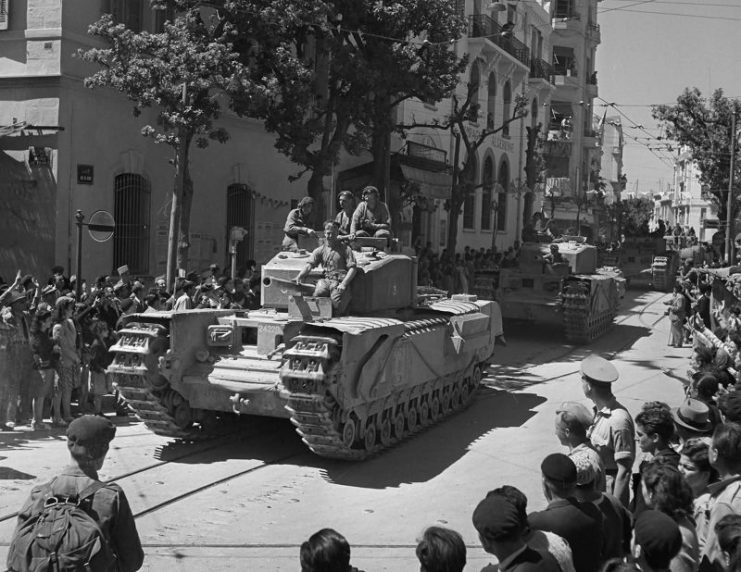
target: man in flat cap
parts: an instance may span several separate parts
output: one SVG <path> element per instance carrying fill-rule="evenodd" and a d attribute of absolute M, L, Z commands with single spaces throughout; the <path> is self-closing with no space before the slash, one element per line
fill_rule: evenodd
<path fill-rule="evenodd" d="M 595 416 L 588 433 L 591 442 L 602 458 L 606 474 L 606 491 L 615 495 L 627 508 L 629 500 L 629 490 L 632 467 L 635 457 L 635 429 L 633 420 L 626 408 L 617 401 L 612 391 L 612 385 L 619 377 L 617 369 L 608 360 L 596 355 L 591 355 L 581 361 L 581 378 L 584 395 L 595 404 Z"/>
<path fill-rule="evenodd" d="M 648 572 L 669 572 L 672 559 L 680 552 L 682 546 L 682 535 L 676 522 L 669 516 L 657 510 L 646 510 L 637 517 L 634 529 L 633 556 L 641 571 Z"/>
<path fill-rule="evenodd" d="M 602 554 L 603 538 L 603 517 L 598 508 L 592 503 L 579 503 L 574 496 L 577 483 L 577 470 L 573 461 L 567 456 L 561 453 L 554 453 L 546 457 L 541 464 L 543 491 L 548 504 L 545 510 L 528 515 L 528 522 L 533 529 L 553 532 L 566 540 L 572 549 L 575 572 L 593 572 L 599 569 L 603 560 Z"/>
<path fill-rule="evenodd" d="M 27 520 L 39 514 L 46 500 L 51 497 L 75 497 L 84 492 L 80 505 L 98 524 L 116 560 L 116 565 L 112 570 L 119 572 L 134 572 L 142 567 L 144 555 L 133 516 L 124 491 L 115 483 L 103 484 L 97 476 L 103 464 L 116 430 L 115 426 L 108 419 L 98 416 L 86 415 L 73 420 L 67 428 L 67 445 L 72 462 L 49 482 L 33 488 L 27 501 L 19 512 L 17 532 Z"/>
<path fill-rule="evenodd" d="M 560 572 L 560 568 L 556 560 L 550 553 L 533 549 L 524 541 L 527 528 L 527 518 L 511 499 L 494 491 L 479 503 L 473 513 L 472 520 L 485 551 L 496 556 L 499 562 L 498 568 L 499 572 Z M 488 570 L 493 567 L 488 567 L 483 570 Z"/>

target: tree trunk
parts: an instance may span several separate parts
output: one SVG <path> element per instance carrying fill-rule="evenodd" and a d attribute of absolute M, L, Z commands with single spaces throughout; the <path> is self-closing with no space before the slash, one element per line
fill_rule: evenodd
<path fill-rule="evenodd" d="M 177 276 L 179 244 L 179 232 L 181 227 L 182 207 L 181 203 L 186 175 L 188 156 L 188 145 L 184 143 L 189 140 L 183 128 L 179 134 L 179 142 L 175 149 L 175 164 L 176 168 L 172 194 L 170 221 L 168 232 L 168 250 L 167 255 L 166 278 L 168 287 L 175 291 L 174 287 Z"/>
<path fill-rule="evenodd" d="M 179 223 L 179 238 L 177 256 L 177 260 L 178 268 L 182 268 L 188 271 L 189 267 L 190 229 L 190 221 L 194 192 L 193 183 L 189 173 L 187 156 L 188 151 L 186 151 L 186 160 L 183 178 L 183 188 L 181 206 L 182 207 Z M 190 145 L 190 141 L 188 141 L 188 150 Z"/>
<path fill-rule="evenodd" d="M 323 221 L 331 217 L 326 211 L 326 207 L 324 197 L 324 176 L 321 169 L 317 167 L 313 169 L 307 185 L 308 196 L 314 199 L 315 203 L 309 223 L 311 227 L 316 229 Z"/>
<path fill-rule="evenodd" d="M 374 171 L 373 180 L 375 185 L 379 190 L 381 196 L 386 202 L 390 212 L 392 221 L 392 230 L 394 235 L 398 237 L 401 229 L 401 214 L 402 202 L 398 186 L 392 185 L 390 175 L 391 162 L 390 159 L 391 133 L 386 129 L 381 130 L 379 125 L 378 133 L 374 133 L 372 145 L 372 151 L 374 163 Z"/>
<path fill-rule="evenodd" d="M 459 220 L 462 209 L 463 202 L 456 197 L 451 197 L 451 207 L 449 212 L 448 229 L 448 235 L 447 248 L 452 260 L 454 260 L 457 246 L 457 237 Z"/>

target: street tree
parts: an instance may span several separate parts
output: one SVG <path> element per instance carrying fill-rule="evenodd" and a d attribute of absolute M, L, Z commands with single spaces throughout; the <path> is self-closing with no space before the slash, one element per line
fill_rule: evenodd
<path fill-rule="evenodd" d="M 180 11 L 175 21 L 165 23 L 162 33 L 136 32 L 115 21 L 112 15 L 106 14 L 89 27 L 89 33 L 105 42 L 108 47 L 79 50 L 78 55 L 85 61 L 97 64 L 101 69 L 84 80 L 88 88 L 111 88 L 120 92 L 133 102 L 133 115 L 139 117 L 145 109 L 152 108 L 156 114 L 156 121 L 140 128 L 143 136 L 152 138 L 156 143 L 169 145 L 173 149 L 175 172 L 171 206 L 167 270 L 168 285 L 173 286 L 176 268 L 187 268 L 190 216 L 194 190 L 189 170 L 189 160 L 192 147 L 206 148 L 210 141 L 226 142 L 229 136 L 225 128 L 215 125 L 223 105 L 222 97 L 269 96 L 269 88 L 251 81 L 249 71 L 233 48 L 234 29 L 228 25 L 215 25 L 202 17 L 200 2 L 180 1 L 174 3 Z"/>
<path fill-rule="evenodd" d="M 479 151 L 491 136 L 501 132 L 514 122 L 528 116 L 528 99 L 519 93 L 514 99 L 510 115 L 504 118 L 498 126 L 492 121 L 483 119 L 478 100 L 479 84 L 467 82 L 465 97 L 461 98 L 457 92 L 451 95 L 451 112 L 443 118 L 428 122 L 415 122 L 399 126 L 405 130 L 423 127 L 449 131 L 455 142 L 453 161 L 453 179 L 450 199 L 446 201 L 445 209 L 449 211 L 447 246 L 448 251 L 454 253 L 457 245 L 458 224 L 466 198 L 473 195 L 477 189 L 481 188 L 489 182 L 476 183 L 476 169 L 479 159 Z M 491 207 L 495 209 L 499 206 L 495 202 Z"/>
<path fill-rule="evenodd" d="M 257 55 L 251 60 L 257 77 L 263 72 L 276 76 L 276 97 L 261 100 L 256 109 L 251 101 L 241 102 L 265 120 L 266 130 L 276 134 L 276 148 L 300 168 L 289 178 L 296 180 L 308 172 L 307 192 L 323 206 L 324 178 L 330 175 L 342 151 L 355 155 L 369 149 L 373 153 L 376 167 L 374 181 L 382 190 L 387 186 L 391 133 L 397 128 L 391 114 L 401 101 L 415 97 L 428 101 L 439 101 L 454 88 L 465 65 L 465 59 L 457 57 L 450 43 L 460 37 L 465 25 L 450 2 L 435 0 L 398 0 L 394 2 L 378 2 L 374 0 L 338 0 L 331 2 L 300 0 L 234 0 L 226 5 L 236 19 L 240 37 L 249 39 Z M 266 12 L 276 15 L 278 32 L 256 21 L 253 14 L 259 5 L 264 20 Z M 276 37 L 288 37 L 287 31 L 293 31 L 293 46 L 276 45 Z M 400 212 L 398 197 L 391 197 L 391 211 Z M 315 211 L 324 213 L 320 205 Z"/>
<path fill-rule="evenodd" d="M 674 105 L 660 105 L 652 107 L 652 114 L 665 128 L 665 138 L 687 147 L 700 172 L 700 183 L 708 189 L 708 198 L 717 209 L 719 220 L 726 220 L 727 212 L 727 201 L 730 178 L 731 141 L 735 142 L 736 134 L 731 133 L 732 116 L 735 109 L 737 124 L 741 124 L 741 101 L 725 97 L 721 89 L 714 91 L 711 97 L 705 99 L 697 88 L 686 88 Z M 741 182 L 741 161 L 736 161 L 734 169 L 734 195 L 738 193 Z M 733 201 L 732 218 L 738 213 L 738 201 Z"/>

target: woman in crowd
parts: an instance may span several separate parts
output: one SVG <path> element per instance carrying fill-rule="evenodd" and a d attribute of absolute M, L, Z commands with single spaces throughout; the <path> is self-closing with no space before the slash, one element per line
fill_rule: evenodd
<path fill-rule="evenodd" d="M 665 302 L 670 307 L 667 311 L 670 322 L 670 333 L 668 345 L 677 348 L 682 347 L 684 335 L 684 324 L 686 320 L 684 290 L 680 283 L 674 285 L 674 292 L 671 301 Z"/>
<path fill-rule="evenodd" d="M 30 345 L 35 368 L 38 372 L 38 378 L 34 380 L 37 385 L 33 395 L 33 430 L 46 430 L 50 427 L 43 422 L 44 400 L 54 391 L 55 379 L 58 356 L 54 349 L 54 343 L 51 337 L 52 321 L 52 313 L 51 308 L 44 304 L 39 307 L 30 325 Z M 60 419 L 60 413 L 58 407 L 57 399 L 57 409 L 52 412 L 52 419 Z"/>
<path fill-rule="evenodd" d="M 109 344 L 109 332 L 108 327 L 105 321 L 96 319 L 90 325 L 90 332 L 95 338 L 91 344 L 89 349 L 90 355 L 90 361 L 89 365 L 90 373 L 89 392 L 93 399 L 94 414 L 98 415 L 102 415 L 102 397 L 112 391 L 112 386 L 109 386 L 107 375 L 105 370 L 112 361 L 112 355 L 108 352 Z"/>
<path fill-rule="evenodd" d="M 693 497 L 693 516 L 700 550 L 704 545 L 707 535 L 710 495 L 708 485 L 718 480 L 717 471 L 711 466 L 708 456 L 708 443 L 706 439 L 700 438 L 692 438 L 685 441 L 679 463 L 679 470 L 692 491 Z"/>
<path fill-rule="evenodd" d="M 719 545 L 723 551 L 726 562 L 726 572 L 741 572 L 741 515 L 733 514 L 729 514 L 721 519 L 715 527 L 715 532 L 718 538 Z"/>
<path fill-rule="evenodd" d="M 78 336 L 76 327 L 72 318 L 75 307 L 75 300 L 66 296 L 61 296 L 56 303 L 52 338 L 59 351 L 58 376 L 58 390 L 54 396 L 55 402 L 61 406 L 61 417 L 59 407 L 55 407 L 55 424 L 63 426 L 67 424 L 72 420 L 71 409 L 71 400 L 72 390 L 79 386 L 81 361 L 77 346 L 77 340 Z"/>
<path fill-rule="evenodd" d="M 678 524 L 682 537 L 682 547 L 678 555 L 672 559 L 670 566 L 671 572 L 696 572 L 699 562 L 699 547 L 695 524 L 692 517 L 693 513 L 693 497 L 691 488 L 677 469 L 668 464 L 652 461 L 643 470 L 642 486 L 644 498 L 648 507 L 658 510 L 671 517 Z"/>

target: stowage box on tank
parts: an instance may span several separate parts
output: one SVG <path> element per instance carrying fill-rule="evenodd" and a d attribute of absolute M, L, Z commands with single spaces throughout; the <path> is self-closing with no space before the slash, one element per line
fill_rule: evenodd
<path fill-rule="evenodd" d="M 200 310 L 146 313 L 127 317 L 114 348 L 115 358 L 109 369 L 123 396 L 149 428 L 158 434 L 187 438 L 206 431 L 222 416 L 233 413 L 289 418 L 308 447 L 318 455 L 357 461 L 377 452 L 470 403 L 494 351 L 496 337 L 503 333 L 499 304 L 464 295 L 461 299 L 443 299 L 424 305 L 416 305 L 416 263 L 413 257 L 366 248 L 356 253 L 359 271 L 351 285 L 352 299 L 349 316 L 327 316 L 328 300 L 306 297 L 306 288 L 293 283 L 306 264 L 308 253 L 280 253 L 263 267 L 263 307 L 259 310 Z M 307 280 L 319 278 L 320 272 L 312 271 Z"/>

